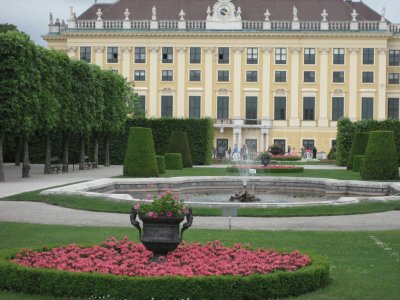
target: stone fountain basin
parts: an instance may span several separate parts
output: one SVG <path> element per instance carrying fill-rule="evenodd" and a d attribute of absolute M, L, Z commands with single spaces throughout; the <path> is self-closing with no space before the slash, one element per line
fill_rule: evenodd
<path fill-rule="evenodd" d="M 185 201 L 189 206 L 221 207 L 274 207 L 320 205 L 335 205 L 355 203 L 362 201 L 383 201 L 400 200 L 400 182 L 347 181 L 331 179 L 287 177 L 259 177 L 253 176 L 248 183 L 248 188 L 254 184 L 257 190 L 291 193 L 316 193 L 324 195 L 337 195 L 339 199 L 307 202 L 273 203 L 257 202 L 249 203 L 227 202 L 195 202 Z M 116 201 L 140 201 L 129 194 L 157 193 L 166 189 L 170 189 L 178 193 L 211 193 L 215 191 L 233 194 L 242 188 L 242 182 L 240 177 L 184 177 L 162 178 L 107 178 L 44 190 L 41 194 L 48 195 L 52 194 L 67 195 L 81 195 L 91 197 L 100 197 Z"/>

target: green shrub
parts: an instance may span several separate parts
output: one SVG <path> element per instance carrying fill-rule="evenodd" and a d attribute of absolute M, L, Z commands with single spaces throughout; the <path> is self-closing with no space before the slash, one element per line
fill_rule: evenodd
<path fill-rule="evenodd" d="M 395 180 L 399 179 L 399 172 L 396 149 L 394 139 L 394 133 L 391 131 L 372 131 L 370 134 L 365 155 L 364 167 L 361 171 L 361 178 L 365 180 Z"/>
<path fill-rule="evenodd" d="M 304 169 L 303 167 L 297 167 L 297 166 L 294 168 L 264 168 L 256 169 L 256 172 L 259 173 L 268 173 L 272 174 L 283 173 L 301 173 L 305 170 Z M 241 170 L 239 168 L 230 166 L 226 168 L 226 171 L 232 173 L 240 173 Z"/>
<path fill-rule="evenodd" d="M 273 156 L 272 154 L 271 159 L 271 160 L 276 161 L 301 161 L 301 157 L 299 156 Z"/>
<path fill-rule="evenodd" d="M 354 136 L 355 129 L 353 124 L 349 118 L 340 118 L 337 124 L 336 154 L 336 164 L 339 166 L 347 166 L 348 159 Z"/>
<path fill-rule="evenodd" d="M 158 169 L 159 174 L 164 174 L 166 173 L 165 158 L 164 156 L 156 155 L 156 158 Z"/>
<path fill-rule="evenodd" d="M 166 153 L 165 156 L 165 161 L 166 169 L 171 170 L 183 170 L 182 157 L 181 153 Z"/>
<path fill-rule="evenodd" d="M 355 155 L 364 155 L 367 145 L 369 136 L 369 132 L 356 132 L 354 137 L 347 164 L 347 170 L 352 170 L 353 168 L 353 164 Z"/>
<path fill-rule="evenodd" d="M 41 269 L 22 267 L 7 260 L 19 250 L 2 250 L 0 254 L 0 289 L 31 294 L 38 294 L 66 298 L 86 298 L 101 299 L 108 296 L 112 299 L 259 299 L 284 298 L 312 292 L 329 284 L 329 265 L 326 258 L 314 255 L 309 255 L 312 260 L 310 265 L 294 272 L 286 272 L 280 271 L 265 275 L 237 276 L 214 276 L 192 277 L 171 276 L 155 277 L 133 277 L 94 273 L 83 273 L 71 272 L 49 269 Z"/>
<path fill-rule="evenodd" d="M 327 158 L 330 160 L 336 160 L 336 152 L 335 148 L 332 147 L 329 152 Z"/>
<path fill-rule="evenodd" d="M 141 128 L 135 127 L 130 129 L 128 143 L 126 150 L 125 158 L 123 168 L 123 175 L 133 177 L 158 177 L 157 161 L 156 161 L 153 141 L 152 132 L 150 128 Z"/>
<path fill-rule="evenodd" d="M 189 144 L 186 132 L 180 131 L 172 131 L 170 136 L 168 149 L 168 153 L 181 153 L 182 157 L 183 167 L 187 168 L 192 167 L 192 160 L 190 151 Z"/>
<path fill-rule="evenodd" d="M 354 158 L 353 167 L 353 171 L 356 172 L 360 172 L 362 161 L 364 160 L 365 156 L 366 155 L 355 155 Z"/>

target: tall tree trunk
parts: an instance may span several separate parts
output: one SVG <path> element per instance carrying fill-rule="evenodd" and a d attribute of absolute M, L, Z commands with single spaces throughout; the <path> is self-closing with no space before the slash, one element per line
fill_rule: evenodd
<path fill-rule="evenodd" d="M 16 166 L 20 166 L 21 159 L 22 145 L 22 137 L 20 136 L 16 138 L 16 142 L 15 159 L 15 164 Z"/>
<path fill-rule="evenodd" d="M 94 134 L 94 155 L 93 153 L 94 157 L 94 166 L 92 167 L 97 168 L 98 166 L 98 157 L 99 141 L 98 134 Z"/>
<path fill-rule="evenodd" d="M 3 143 L 4 135 L 1 131 L 0 134 L 0 182 L 4 182 L 5 180 L 4 173 L 3 156 Z"/>
<path fill-rule="evenodd" d="M 45 159 L 44 174 L 52 174 L 51 163 L 51 138 L 49 133 L 46 133 L 46 148 Z"/>
<path fill-rule="evenodd" d="M 68 172 L 69 158 L 69 136 L 68 134 L 64 134 L 63 139 L 63 167 L 62 171 L 64 172 Z"/>
<path fill-rule="evenodd" d="M 85 168 L 85 138 L 83 134 L 80 137 L 80 147 L 81 145 L 80 154 L 80 159 L 79 170 L 84 170 Z"/>
<path fill-rule="evenodd" d="M 22 178 L 30 177 L 30 167 L 29 162 L 28 141 L 28 137 L 26 136 L 24 136 L 23 147 L 23 161 L 22 174 Z"/>
<path fill-rule="evenodd" d="M 109 141 L 110 139 L 109 135 L 106 135 L 105 140 L 105 167 L 109 167 L 110 166 L 110 162 L 109 158 L 110 154 L 109 149 Z"/>

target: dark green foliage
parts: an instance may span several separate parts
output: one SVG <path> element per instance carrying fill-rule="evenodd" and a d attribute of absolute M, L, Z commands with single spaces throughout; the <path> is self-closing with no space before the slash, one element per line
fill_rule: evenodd
<path fill-rule="evenodd" d="M 166 153 L 165 156 L 165 163 L 166 169 L 171 170 L 179 170 L 183 169 L 182 157 L 181 153 Z"/>
<path fill-rule="evenodd" d="M 192 167 L 192 159 L 187 136 L 186 132 L 178 131 L 172 131 L 170 136 L 168 148 L 168 153 L 181 153 L 182 157 L 183 167 L 188 168 L 188 167 Z"/>
<path fill-rule="evenodd" d="M 113 299 L 253 299 L 285 298 L 291 296 L 295 296 L 313 291 L 328 285 L 329 281 L 329 265 L 325 257 L 310 255 L 312 264 L 297 271 L 291 272 L 278 272 L 266 275 L 236 276 L 215 276 L 193 277 L 168 276 L 162 277 L 134 277 L 92 273 L 78 273 L 47 269 L 39 269 L 23 267 L 9 262 L 9 258 L 16 254 L 18 250 L 0 251 L 0 289 L 16 291 L 32 294 L 40 294 L 66 298 L 73 297 L 86 298 L 109 297 Z"/>
<path fill-rule="evenodd" d="M 301 159 L 301 157 L 299 156 L 281 156 L 277 157 L 275 156 L 271 156 L 271 160 L 276 161 L 300 161 Z"/>
<path fill-rule="evenodd" d="M 156 155 L 156 157 L 158 169 L 159 174 L 164 174 L 166 173 L 166 169 L 165 158 L 164 156 Z"/>
<path fill-rule="evenodd" d="M 353 168 L 353 164 L 355 155 L 364 155 L 368 143 L 369 133 L 367 132 L 356 132 L 353 141 L 351 149 L 349 154 L 349 158 L 347 164 L 347 170 L 352 170 Z"/>
<path fill-rule="evenodd" d="M 395 180 L 399 179 L 399 170 L 398 166 L 396 149 L 394 141 L 394 134 L 390 131 L 371 131 L 370 134 L 366 151 L 365 156 L 363 169 L 361 171 L 361 177 L 365 180 Z"/>
<path fill-rule="evenodd" d="M 150 128 L 140 128 L 136 127 L 130 129 L 127 148 L 126 147 L 126 151 L 123 169 L 123 175 L 131 177 L 158 177 L 158 172 L 157 163 L 155 155 L 152 132 Z"/>
<path fill-rule="evenodd" d="M 337 122 L 337 126 L 336 153 L 336 164 L 339 166 L 347 166 L 348 160 L 349 155 L 354 135 L 355 130 L 353 124 L 349 118 L 342 118 Z"/>
<path fill-rule="evenodd" d="M 363 161 L 365 157 L 365 155 L 355 155 L 353 161 L 353 171 L 356 172 L 360 172 L 361 166 Z"/>
<path fill-rule="evenodd" d="M 260 169 L 256 169 L 257 173 L 271 173 L 269 174 L 275 173 L 273 174 L 280 173 L 301 173 L 305 170 L 304 169 L 303 167 L 297 167 L 293 168 L 269 168 L 271 169 L 264 168 Z M 241 170 L 239 168 L 233 167 L 227 167 L 226 170 L 227 172 L 234 173 L 239 173 Z"/>
<path fill-rule="evenodd" d="M 331 148 L 328 154 L 327 158 L 330 160 L 336 160 L 336 152 L 335 148 Z"/>
<path fill-rule="evenodd" d="M 0 24 L 0 33 L 3 33 L 9 31 L 18 31 L 17 26 L 16 26 L 12 24 L 4 23 L 5 24 Z"/>

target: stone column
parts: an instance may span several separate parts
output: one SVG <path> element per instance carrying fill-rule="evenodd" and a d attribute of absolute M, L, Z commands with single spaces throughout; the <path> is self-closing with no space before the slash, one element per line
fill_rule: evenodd
<path fill-rule="evenodd" d="M 290 127 L 297 127 L 300 125 L 299 112 L 299 80 L 300 76 L 299 71 L 300 66 L 299 61 L 300 57 L 300 48 L 291 48 L 291 85 L 291 94 L 290 107 L 291 111 L 289 123 Z"/>
<path fill-rule="evenodd" d="M 233 114 L 232 119 L 242 119 L 241 112 L 241 86 L 242 64 L 242 56 L 243 48 L 239 47 L 235 47 L 237 48 L 233 48 L 234 56 L 234 63 L 233 86 L 234 84 L 233 91 Z"/>
<path fill-rule="evenodd" d="M 186 47 L 179 47 L 178 49 L 177 47 L 178 57 L 177 61 L 178 63 L 177 86 L 177 100 L 174 105 L 177 118 L 184 118 L 185 98 L 185 74 L 186 70 L 185 65 L 185 57 Z"/>
<path fill-rule="evenodd" d="M 128 80 L 126 81 L 130 81 L 132 75 L 130 74 L 131 58 L 131 51 L 132 47 L 123 47 L 122 50 L 122 59 L 123 63 L 122 68 L 122 76 Z"/>
<path fill-rule="evenodd" d="M 95 64 L 99 66 L 101 69 L 103 66 L 103 54 L 105 47 L 97 47 L 93 48 L 95 49 Z"/>
<path fill-rule="evenodd" d="M 68 47 L 67 51 L 68 53 L 68 57 L 72 59 L 76 59 L 76 55 L 77 47 L 73 46 L 69 47 Z"/>
<path fill-rule="evenodd" d="M 215 48 L 210 47 L 206 47 L 208 48 L 205 48 L 205 75 L 204 79 L 205 83 L 205 89 L 204 93 L 205 97 L 204 102 L 204 117 L 212 117 L 213 91 L 212 93 L 213 85 L 213 55 L 215 51 Z"/>
<path fill-rule="evenodd" d="M 270 73 L 271 67 L 271 54 L 272 48 L 262 48 L 263 65 L 262 66 L 262 91 L 261 112 L 261 116 L 262 120 L 267 122 L 268 123 L 270 122 L 271 118 L 270 108 L 271 100 L 271 96 L 270 98 L 271 92 L 270 93 L 271 87 L 271 80 L 270 76 L 271 72 Z"/>
<path fill-rule="evenodd" d="M 149 88 L 149 102 L 148 114 L 149 118 L 154 118 L 158 117 L 157 112 L 158 111 L 157 106 L 158 92 L 157 90 L 159 77 L 158 79 L 158 57 L 159 47 L 151 47 L 149 48 L 150 54 L 150 60 L 149 67 L 150 65 L 149 71 L 150 69 L 149 80 L 150 81 Z"/>
<path fill-rule="evenodd" d="M 349 96 L 348 107 L 349 111 L 348 115 L 351 121 L 356 121 L 357 106 L 358 88 L 358 55 L 359 49 L 355 48 L 351 48 L 353 49 L 350 49 L 350 59 L 349 82 Z"/>
<path fill-rule="evenodd" d="M 387 49 L 382 48 L 384 49 L 378 49 L 378 62 L 379 66 L 378 77 L 378 97 L 377 106 L 378 112 L 377 116 L 378 120 L 382 120 L 386 118 L 387 115 L 386 110 L 386 89 L 387 67 Z"/>
<path fill-rule="evenodd" d="M 320 55 L 320 79 L 319 77 L 320 83 L 319 112 L 318 127 L 328 127 L 328 80 L 329 76 L 328 71 L 328 59 L 329 49 L 325 48 L 321 48 L 323 49 L 319 49 Z"/>

